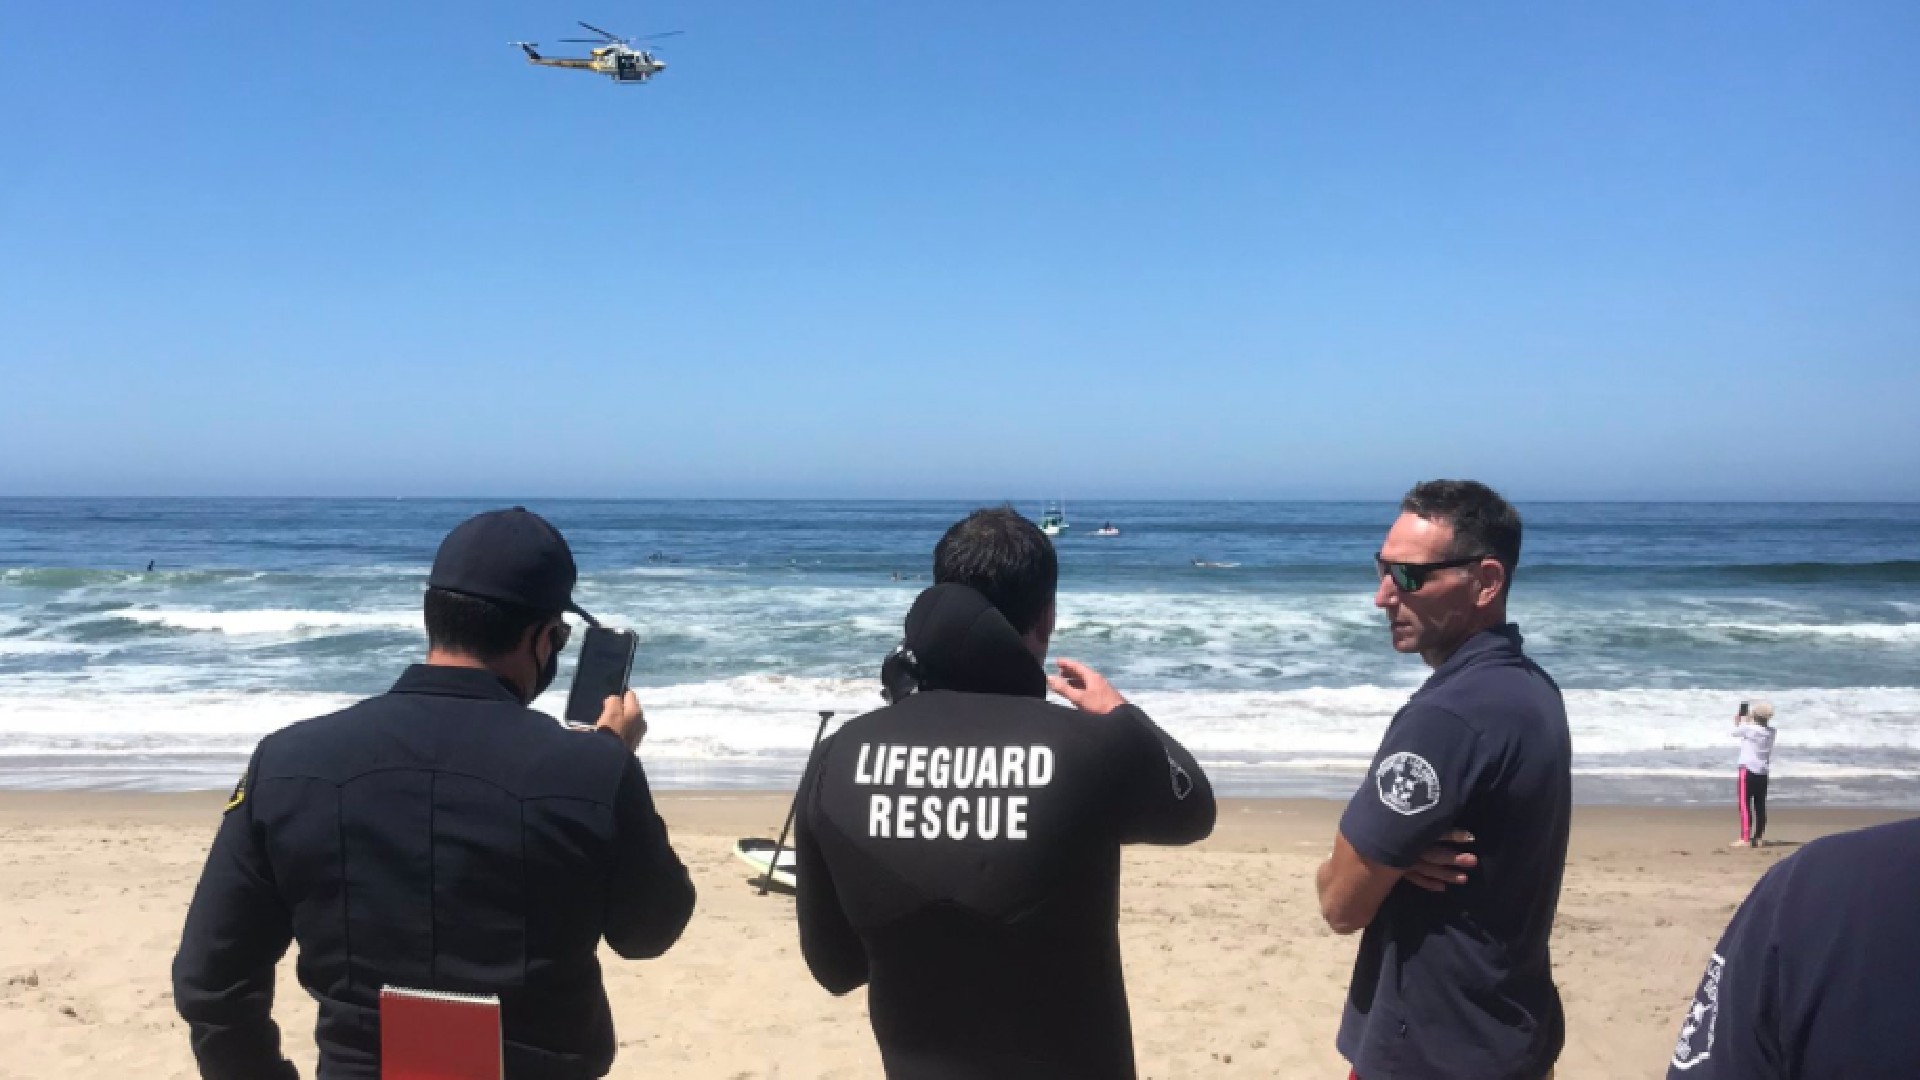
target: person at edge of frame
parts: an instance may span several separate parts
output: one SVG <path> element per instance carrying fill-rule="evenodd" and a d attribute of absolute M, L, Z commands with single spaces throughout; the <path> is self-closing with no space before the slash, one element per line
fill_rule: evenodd
<path fill-rule="evenodd" d="M 607 1074 L 617 1045 L 597 952 L 601 940 L 626 959 L 658 957 L 677 941 L 694 907 L 694 889 L 657 814 L 636 753 L 647 727 L 635 694 L 607 698 L 597 730 L 570 730 L 528 707 L 553 681 L 568 635 L 576 566 L 563 536 L 539 516 L 517 508 L 472 517 L 447 535 L 433 564 L 424 601 L 429 653 L 385 694 L 270 734 L 260 742 L 227 805 L 191 904 L 173 970 L 174 996 L 204 1080 L 295 1078 L 272 1017 L 276 962 L 297 939 L 299 980 L 318 1002 L 318 1073 L 322 1080 L 375 1080 L 380 1076 L 379 999 L 383 987 L 497 995 L 500 1000 L 505 1074 L 518 1080 L 578 1080 Z"/>
<path fill-rule="evenodd" d="M 945 532 L 934 552 L 934 585 L 919 595 L 907 617 L 903 644 L 882 667 L 888 706 L 854 719 L 817 748 L 800 789 L 796 827 L 797 908 L 802 952 L 817 982 L 837 995 L 866 984 L 873 1028 L 888 1077 L 1000 1080 L 1115 1080 L 1136 1075 L 1118 935 L 1120 847 L 1128 843 L 1189 844 L 1208 836 L 1216 818 L 1211 786 L 1192 756 L 1090 667 L 1064 658 L 1051 679 L 1042 665 L 1056 620 L 1057 559 L 1049 538 L 1010 508 L 978 510 Z M 1073 707 L 1045 700 L 1050 687 Z"/>
<path fill-rule="evenodd" d="M 1522 541 L 1521 517 L 1498 493 L 1476 481 L 1421 482 L 1407 494 L 1375 560 L 1379 581 L 1373 602 L 1386 614 L 1393 648 L 1420 656 L 1434 671 L 1389 723 L 1367 777 L 1350 801 L 1316 882 L 1324 919 L 1339 934 L 1363 932 L 1338 1036 L 1338 1048 L 1359 1080 L 1412 1075 L 1428 1080 L 1540 1080 L 1551 1075 L 1564 1041 L 1564 1015 L 1552 973 L 1549 940 L 1562 883 L 1570 822 L 1571 740 L 1563 699 L 1553 680 L 1527 656 L 1507 608 Z"/>
<path fill-rule="evenodd" d="M 1920 1026 L 1912 1021 L 1920 1001 L 1920 930 L 1913 917 L 1912 898 L 1920 895 L 1920 820 L 1910 819 L 1815 839 L 1768 870 L 1739 907 L 1707 961 L 1702 979 L 1682 1018 L 1667 1077 L 1672 1080 L 1908 1080 L 1920 1071 Z"/>

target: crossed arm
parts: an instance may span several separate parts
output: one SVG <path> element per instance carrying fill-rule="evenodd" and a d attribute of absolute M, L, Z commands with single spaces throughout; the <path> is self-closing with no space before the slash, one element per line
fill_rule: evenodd
<path fill-rule="evenodd" d="M 1387 897 L 1402 880 L 1428 891 L 1439 892 L 1468 881 L 1466 871 L 1478 865 L 1478 857 L 1451 845 L 1472 843 L 1472 834 L 1456 828 L 1443 835 L 1438 842 L 1424 850 L 1411 867 L 1398 868 L 1375 862 L 1358 852 L 1343 833 L 1336 832 L 1332 854 L 1318 869 L 1316 883 L 1323 918 L 1336 934 L 1349 935 L 1367 927 Z"/>

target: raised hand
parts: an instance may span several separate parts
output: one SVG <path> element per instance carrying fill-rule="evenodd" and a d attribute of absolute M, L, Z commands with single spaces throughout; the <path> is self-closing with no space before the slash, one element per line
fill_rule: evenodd
<path fill-rule="evenodd" d="M 1097 715 L 1104 715 L 1129 703 L 1103 676 L 1092 668 L 1077 661 L 1065 658 L 1055 661 L 1059 674 L 1048 676 L 1048 687 L 1079 709 Z"/>

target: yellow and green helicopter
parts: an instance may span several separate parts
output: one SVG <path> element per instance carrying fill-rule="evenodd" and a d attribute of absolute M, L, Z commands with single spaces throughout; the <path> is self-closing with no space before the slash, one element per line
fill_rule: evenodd
<path fill-rule="evenodd" d="M 586 58 L 546 57 L 537 52 L 537 42 L 511 42 L 524 51 L 530 63 L 545 66 L 592 71 L 606 75 L 617 83 L 643 84 L 667 67 L 666 63 L 655 56 L 648 46 L 635 47 L 635 42 L 646 42 L 683 33 L 676 30 L 644 36 L 636 39 L 623 38 L 581 21 L 579 26 L 599 36 L 587 39 L 560 39 L 567 43 L 584 43 L 594 45 Z"/>

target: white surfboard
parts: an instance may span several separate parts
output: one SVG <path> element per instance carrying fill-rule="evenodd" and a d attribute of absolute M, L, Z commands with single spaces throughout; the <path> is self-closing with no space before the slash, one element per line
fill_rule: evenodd
<path fill-rule="evenodd" d="M 738 840 L 734 849 L 735 857 L 755 870 L 756 878 L 766 874 L 773 857 L 776 845 L 774 840 L 750 837 Z M 797 888 L 797 856 L 790 846 L 780 850 L 778 861 L 773 867 L 772 882 L 789 889 Z"/>

